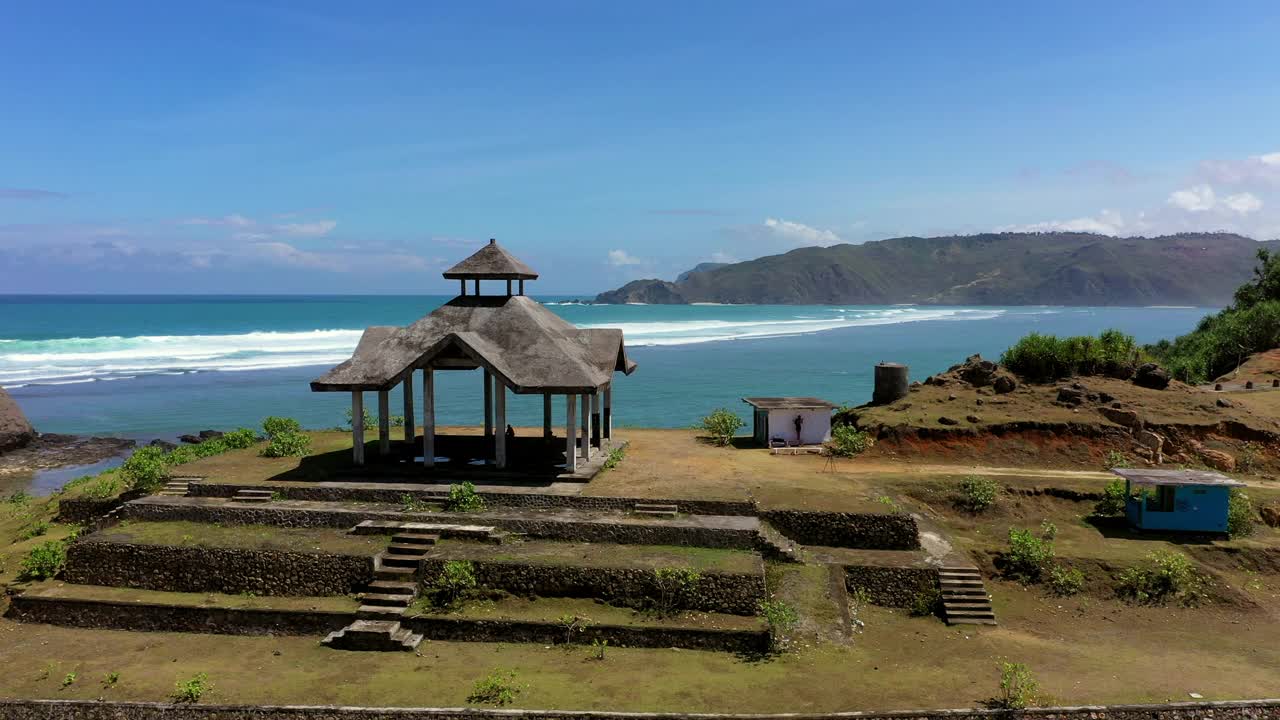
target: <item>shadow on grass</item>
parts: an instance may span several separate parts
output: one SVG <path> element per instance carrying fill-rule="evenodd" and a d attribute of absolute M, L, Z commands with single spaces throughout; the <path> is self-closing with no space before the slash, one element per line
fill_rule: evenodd
<path fill-rule="evenodd" d="M 1216 540 L 1227 539 L 1227 534 L 1196 532 L 1174 532 L 1143 530 L 1132 528 L 1125 517 L 1088 516 L 1085 520 L 1086 524 L 1092 526 L 1106 539 L 1133 540 L 1157 540 L 1179 545 L 1210 545 Z"/>

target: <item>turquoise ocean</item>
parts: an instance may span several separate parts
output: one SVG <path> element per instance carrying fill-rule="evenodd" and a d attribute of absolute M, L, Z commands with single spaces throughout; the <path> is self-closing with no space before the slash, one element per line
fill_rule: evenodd
<path fill-rule="evenodd" d="M 311 393 L 307 382 L 350 355 L 365 325 L 406 325 L 449 299 L 437 296 L 112 296 L 0 296 L 0 380 L 40 431 L 121 436 L 139 439 L 168 438 L 201 429 L 256 425 L 267 415 L 291 415 L 311 428 L 343 425 L 349 395 Z M 615 419 L 620 426 L 684 427 L 716 406 L 745 411 L 740 398 L 751 395 L 815 395 L 837 403 L 860 404 L 870 399 L 874 364 L 882 360 L 909 364 L 913 379 L 921 379 L 977 353 L 993 358 L 1026 332 L 1080 334 L 1116 327 L 1146 342 L 1185 333 L 1214 308 L 966 307 L 909 306 L 587 305 L 568 297 L 539 297 L 548 308 L 581 327 L 621 327 L 638 370 L 615 384 Z M 478 372 L 449 372 L 438 380 L 438 413 L 444 424 L 475 424 L 481 420 L 481 380 Z M 541 399 L 516 396 L 508 407 L 516 424 L 540 424 Z"/>

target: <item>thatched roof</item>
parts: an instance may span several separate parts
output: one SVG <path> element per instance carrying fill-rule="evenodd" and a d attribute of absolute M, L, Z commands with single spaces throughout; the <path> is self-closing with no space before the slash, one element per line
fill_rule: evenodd
<path fill-rule="evenodd" d="M 447 279 L 477 279 L 481 280 L 496 279 L 530 280 L 537 279 L 538 274 L 491 239 L 488 244 L 472 255 L 442 274 Z"/>
<path fill-rule="evenodd" d="M 366 330 L 353 356 L 310 384 L 313 391 L 345 391 L 390 389 L 415 369 L 430 365 L 441 369 L 483 367 L 491 371 L 516 393 L 592 393 L 610 381 L 615 370 L 630 374 L 637 366 L 626 357 L 621 329 L 579 329 L 526 296 L 465 296 L 457 297 L 416 322 L 404 328 L 373 327 Z"/>

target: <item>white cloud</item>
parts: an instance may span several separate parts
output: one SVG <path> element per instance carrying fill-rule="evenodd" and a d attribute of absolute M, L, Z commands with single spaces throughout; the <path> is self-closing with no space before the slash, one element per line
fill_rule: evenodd
<path fill-rule="evenodd" d="M 715 251 L 710 258 L 710 262 L 723 263 L 729 264 L 738 262 L 737 258 L 729 254 L 722 251 Z"/>
<path fill-rule="evenodd" d="M 619 267 L 632 266 L 644 264 L 644 261 L 631 255 L 625 251 L 620 249 L 615 249 L 608 252 L 608 260 L 609 264 L 615 267 Z"/>
<path fill-rule="evenodd" d="M 331 220 L 318 221 L 299 223 L 288 223 L 275 226 L 276 230 L 286 235 L 298 237 L 317 237 L 329 234 L 336 226 L 338 222 Z"/>
<path fill-rule="evenodd" d="M 997 232 L 1083 232 L 1110 235 L 1119 235 L 1136 231 L 1129 228 L 1122 214 L 1111 210 L 1104 209 L 1095 217 L 1083 217 L 1067 220 L 1053 220 L 1036 223 L 998 227 Z M 1140 213 L 1139 222 L 1143 218 Z"/>
<path fill-rule="evenodd" d="M 1244 192 L 1226 197 L 1223 201 L 1224 205 L 1231 210 L 1242 215 L 1258 211 L 1263 207 L 1263 202 L 1255 195 L 1249 192 Z"/>
<path fill-rule="evenodd" d="M 214 226 L 237 227 L 248 227 L 255 224 L 254 220 L 239 214 L 231 214 L 219 218 L 197 217 L 180 220 L 178 224 L 187 225 Z"/>
<path fill-rule="evenodd" d="M 783 219 L 767 218 L 764 223 L 765 228 L 774 235 L 796 246 L 829 245 L 840 243 L 841 239 L 837 234 L 831 231 L 812 227 L 801 223 Z"/>
<path fill-rule="evenodd" d="M 1212 209 L 1216 203 L 1216 198 L 1212 187 L 1207 184 L 1200 184 L 1192 187 L 1172 192 L 1167 201 L 1171 205 L 1190 212 L 1202 212 Z"/>
<path fill-rule="evenodd" d="M 1280 186 L 1280 152 L 1272 152 L 1239 159 L 1214 159 L 1201 162 L 1198 169 L 1198 174 L 1209 182 L 1218 183 L 1231 186 L 1256 185 L 1269 186 Z"/>

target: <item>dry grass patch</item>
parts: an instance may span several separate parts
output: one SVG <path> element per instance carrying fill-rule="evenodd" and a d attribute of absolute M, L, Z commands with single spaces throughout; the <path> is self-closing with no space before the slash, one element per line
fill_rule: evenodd
<path fill-rule="evenodd" d="M 390 537 L 381 535 L 352 535 L 342 530 L 323 528 L 292 528 L 258 525 L 240 525 L 230 526 L 182 521 L 133 522 L 127 521 L 89 536 L 96 541 L 130 543 L 150 545 L 212 547 L 242 549 L 371 556 L 385 549 Z"/>

